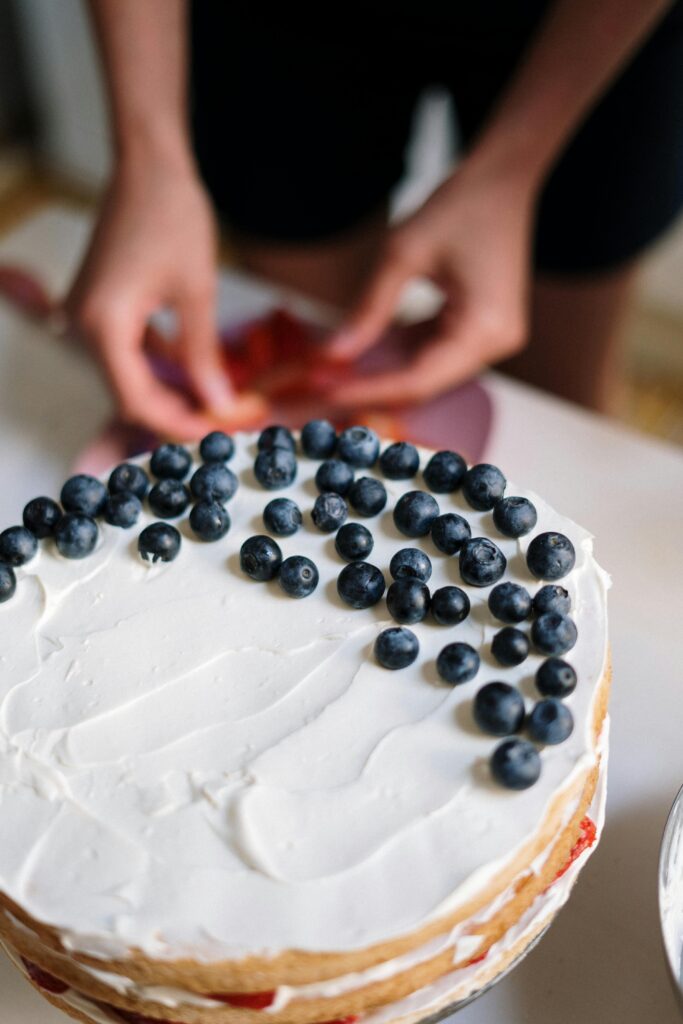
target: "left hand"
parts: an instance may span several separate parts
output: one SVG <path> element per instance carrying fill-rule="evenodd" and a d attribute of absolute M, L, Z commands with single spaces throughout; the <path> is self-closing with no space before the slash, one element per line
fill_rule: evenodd
<path fill-rule="evenodd" d="M 516 353 L 524 346 L 526 335 L 531 230 L 533 214 L 533 193 L 526 182 L 502 171 L 481 168 L 469 157 L 411 218 L 391 231 L 382 258 L 358 306 L 330 342 L 328 357 L 335 362 L 350 362 L 372 347 L 390 324 L 403 289 L 412 277 L 428 277 L 443 290 L 446 299 L 432 335 L 420 346 L 406 367 L 333 386 L 327 398 L 339 407 L 384 406 L 422 402 L 462 382 L 486 366 Z"/>

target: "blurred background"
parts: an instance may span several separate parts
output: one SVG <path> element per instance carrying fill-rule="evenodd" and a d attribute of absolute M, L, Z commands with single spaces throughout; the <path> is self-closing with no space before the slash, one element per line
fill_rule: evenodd
<path fill-rule="evenodd" d="M 82 0 L 0 0 L 0 236 L 46 205 L 57 201 L 92 210 L 108 173 L 109 159 L 105 104 L 96 57 Z M 620 418 L 636 427 L 683 445 L 683 222 L 679 224 L 648 256 L 637 296 L 629 317 L 626 384 L 619 411 Z M 410 173 L 394 198 L 394 211 L 399 216 L 420 202 L 440 180 L 458 148 L 448 118 L 448 97 L 436 91 L 426 93 L 416 115 L 409 159 Z"/>

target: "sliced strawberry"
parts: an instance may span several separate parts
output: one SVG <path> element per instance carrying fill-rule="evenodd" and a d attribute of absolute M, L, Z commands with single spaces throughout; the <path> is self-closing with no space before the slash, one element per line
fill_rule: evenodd
<path fill-rule="evenodd" d="M 264 1009 L 273 1003 L 276 994 L 274 990 L 269 991 L 245 993 L 211 993 L 206 997 L 221 1002 L 237 1007 L 253 1009 L 257 1010 Z"/>
<path fill-rule="evenodd" d="M 41 988 L 53 994 L 62 994 L 69 990 L 70 986 L 44 970 L 34 963 L 22 957 L 22 961 L 32 981 Z"/>
<path fill-rule="evenodd" d="M 580 835 L 572 849 L 568 859 L 564 866 L 559 870 L 553 881 L 557 881 L 561 877 L 562 877 L 574 862 L 584 851 L 592 846 L 595 842 L 597 833 L 596 826 L 590 817 L 586 816 L 582 820 L 580 824 Z"/>

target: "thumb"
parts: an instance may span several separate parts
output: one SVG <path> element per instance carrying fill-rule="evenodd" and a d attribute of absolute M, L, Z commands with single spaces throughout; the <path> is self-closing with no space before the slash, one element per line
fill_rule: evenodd
<path fill-rule="evenodd" d="M 392 322 L 402 291 L 415 272 L 413 268 L 397 257 L 385 257 L 373 275 L 360 300 L 343 325 L 332 337 L 326 350 L 326 355 L 332 360 L 341 362 L 352 361 L 373 346 Z"/>

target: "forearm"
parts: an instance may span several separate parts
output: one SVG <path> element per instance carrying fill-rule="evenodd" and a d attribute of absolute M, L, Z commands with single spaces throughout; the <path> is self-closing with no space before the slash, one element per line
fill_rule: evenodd
<path fill-rule="evenodd" d="M 520 66 L 472 150 L 473 161 L 481 167 L 498 168 L 534 191 L 539 187 L 558 156 L 592 106 L 670 6 L 670 0 L 558 0 L 546 17 Z"/>
<path fill-rule="evenodd" d="M 117 161 L 123 163 L 145 159 L 152 153 L 170 161 L 189 162 L 190 152 L 187 119 L 187 53 L 186 0 L 89 0 L 105 71 L 112 118 L 113 139 Z"/>

